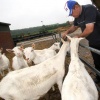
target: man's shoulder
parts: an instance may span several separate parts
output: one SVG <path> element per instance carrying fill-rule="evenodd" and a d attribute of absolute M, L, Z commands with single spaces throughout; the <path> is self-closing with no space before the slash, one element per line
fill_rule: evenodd
<path fill-rule="evenodd" d="M 92 9 L 96 9 L 96 7 L 95 6 L 91 4 L 86 4 L 88 5 L 83 5 L 84 10 L 85 9 L 90 9 L 88 8 Z"/>

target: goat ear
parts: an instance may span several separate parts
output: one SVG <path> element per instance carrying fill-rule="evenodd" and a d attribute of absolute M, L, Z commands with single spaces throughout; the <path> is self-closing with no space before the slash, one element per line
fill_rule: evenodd
<path fill-rule="evenodd" d="M 24 49 L 24 45 L 22 43 L 20 47 L 22 49 Z"/>
<path fill-rule="evenodd" d="M 61 41 L 64 43 L 65 42 L 61 37 Z"/>
<path fill-rule="evenodd" d="M 11 49 L 6 49 L 6 51 L 10 53 L 13 52 L 15 52 Z"/>
<path fill-rule="evenodd" d="M 72 38 L 70 36 L 66 35 L 66 36 L 70 41 Z"/>
<path fill-rule="evenodd" d="M 34 50 L 35 48 L 35 44 L 33 42 L 32 47 Z"/>

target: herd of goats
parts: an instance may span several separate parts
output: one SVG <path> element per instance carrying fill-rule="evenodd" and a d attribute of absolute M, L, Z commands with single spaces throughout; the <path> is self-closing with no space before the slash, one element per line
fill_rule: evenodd
<path fill-rule="evenodd" d="M 57 84 L 61 95 L 61 100 L 98 100 L 99 96 L 97 89 L 93 80 L 85 68 L 84 64 L 83 64 L 79 58 L 78 51 L 79 44 L 80 40 L 85 39 L 83 38 L 78 38 L 67 36 L 68 40 L 69 41 L 65 41 L 62 39 L 61 38 L 62 44 L 61 48 L 59 42 L 55 42 L 51 47 L 41 50 L 35 50 L 35 46 L 33 43 L 31 47 L 22 48 L 24 47 L 22 46 L 17 46 L 12 49 L 5 49 L 9 52 L 13 52 L 15 55 L 12 60 L 12 64 L 13 72 L 10 68 L 10 62 L 8 58 L 7 58 L 5 54 L 2 54 L 2 47 L 0 50 L 0 73 L 3 78 L 1 79 L 0 84 L 0 97 L 5 100 L 37 100 L 41 97 L 45 95 L 54 85 L 55 84 Z M 65 59 L 68 51 L 69 53 L 70 51 L 71 60 L 68 68 L 68 72 L 66 76 L 65 77 Z M 8 73 L 5 75 L 3 71 L 7 69 L 8 69 Z M 58 53 L 56 52 L 57 48 L 59 50 Z M 33 64 L 34 62 L 34 66 Z"/>

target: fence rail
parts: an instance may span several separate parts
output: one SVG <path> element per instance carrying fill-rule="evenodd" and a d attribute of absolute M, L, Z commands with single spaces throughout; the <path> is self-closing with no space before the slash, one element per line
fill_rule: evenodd
<path fill-rule="evenodd" d="M 91 47 L 85 46 L 83 44 L 79 44 L 80 46 L 88 49 L 95 53 L 98 53 L 96 54 L 100 55 L 100 51 L 96 49 Z"/>

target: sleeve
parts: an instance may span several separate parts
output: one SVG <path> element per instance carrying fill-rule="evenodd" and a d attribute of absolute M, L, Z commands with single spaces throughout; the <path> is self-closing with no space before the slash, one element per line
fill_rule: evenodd
<path fill-rule="evenodd" d="M 85 24 L 91 23 L 95 23 L 96 21 L 96 15 L 97 11 L 95 7 L 91 5 L 92 6 L 87 7 L 86 11 L 85 12 Z"/>

